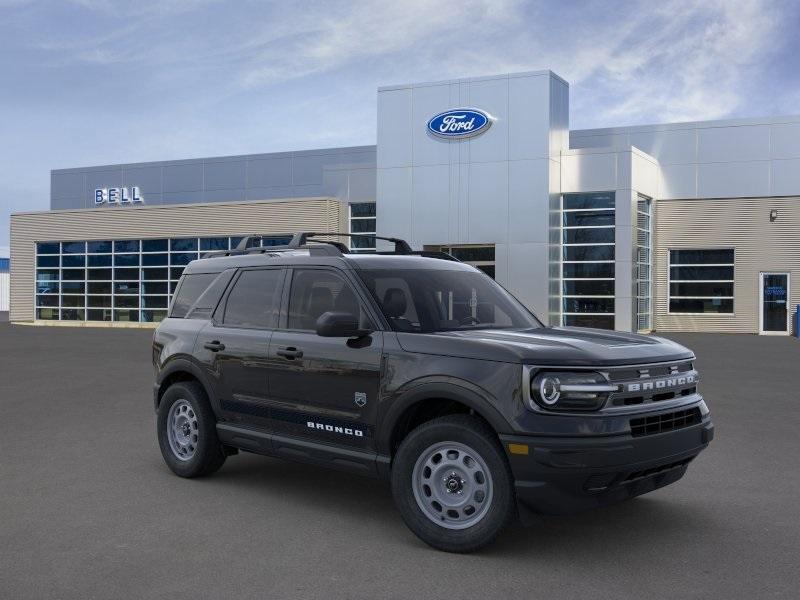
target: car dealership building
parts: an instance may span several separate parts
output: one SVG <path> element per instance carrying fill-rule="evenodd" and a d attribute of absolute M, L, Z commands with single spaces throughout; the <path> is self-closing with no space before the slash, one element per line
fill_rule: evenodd
<path fill-rule="evenodd" d="M 57 324 L 141 324 L 162 320 L 184 265 L 207 251 L 230 248 L 247 234 L 268 234 L 263 244 L 280 244 L 294 231 L 345 231 L 402 237 L 416 249 L 444 249 L 493 276 L 550 325 L 592 326 L 630 331 L 690 331 L 790 333 L 793 307 L 800 299 L 800 116 L 669 124 L 569 131 L 569 84 L 550 70 L 437 82 L 389 86 L 378 89 L 377 145 L 369 146 L 66 169 L 51 172 L 51 211 L 13 214 L 11 218 L 11 321 Z M 361 237 L 350 241 L 354 252 L 375 252 L 375 238 Z"/>

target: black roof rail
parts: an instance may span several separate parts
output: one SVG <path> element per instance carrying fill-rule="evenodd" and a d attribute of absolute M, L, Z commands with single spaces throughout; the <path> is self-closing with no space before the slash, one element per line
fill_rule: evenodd
<path fill-rule="evenodd" d="M 412 251 L 411 253 L 412 255 L 451 261 L 456 262 L 461 262 L 459 259 L 448 253 L 441 251 L 428 251 L 424 250 L 422 251 Z M 376 254 L 393 254 L 389 253 L 379 252 Z"/>
<path fill-rule="evenodd" d="M 306 249 L 315 254 L 321 254 L 333 256 L 339 256 L 348 251 L 347 247 L 343 244 L 334 242 L 330 242 L 311 245 L 305 243 L 301 244 L 297 244 L 297 238 L 302 234 L 295 234 L 288 244 L 269 246 L 248 246 L 252 240 L 259 240 L 285 236 L 278 236 L 275 234 L 251 234 L 243 237 L 234 249 L 228 250 L 211 251 L 204 254 L 201 258 L 211 258 L 250 254 L 261 254 L 278 253 L 298 249 Z"/>
<path fill-rule="evenodd" d="M 240 251 L 249 250 L 253 248 L 257 248 L 262 249 L 262 246 L 255 246 L 248 248 L 248 244 L 253 240 L 260 240 L 278 237 L 286 237 L 286 235 L 266 234 L 261 235 L 257 234 L 243 236 L 242 238 L 233 250 Z M 283 248 L 288 247 L 285 245 L 268 246 L 267 248 Z"/>
<path fill-rule="evenodd" d="M 324 240 L 312 239 L 320 236 L 341 237 L 367 237 L 391 242 L 395 244 L 394 254 L 414 254 L 414 252 L 409 244 L 404 240 L 399 238 L 379 236 L 374 234 L 351 233 L 333 232 L 307 232 L 296 234 L 289 246 L 296 242 L 300 247 L 308 241 L 313 241 L 333 244 L 339 246 L 345 246 L 342 244 Z"/>
<path fill-rule="evenodd" d="M 310 252 L 331 256 L 341 256 L 351 252 L 347 245 L 340 242 L 319 238 L 324 237 L 367 237 L 394 243 L 394 251 L 375 253 L 381 255 L 413 255 L 459 262 L 458 259 L 447 253 L 439 251 L 414 251 L 404 239 L 380 236 L 372 234 L 330 232 L 299 232 L 294 234 L 288 244 L 272 246 L 254 246 L 248 247 L 251 241 L 277 237 L 276 234 L 262 235 L 254 234 L 243 237 L 234 249 L 208 252 L 202 258 L 209 258 L 248 254 L 260 254 L 277 253 L 301 249 L 306 249 Z"/>

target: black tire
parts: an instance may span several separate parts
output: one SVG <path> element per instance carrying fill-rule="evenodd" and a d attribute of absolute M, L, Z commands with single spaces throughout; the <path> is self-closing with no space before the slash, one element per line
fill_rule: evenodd
<path fill-rule="evenodd" d="M 493 541 L 516 514 L 516 505 L 512 474 L 505 456 L 494 432 L 479 418 L 468 415 L 452 415 L 435 419 L 421 425 L 408 434 L 399 447 L 394 457 L 391 476 L 392 489 L 396 504 L 405 523 L 420 539 L 433 547 L 443 551 L 465 553 L 476 551 Z M 478 453 L 488 469 L 492 483 L 492 493 L 490 503 L 480 520 L 464 529 L 451 529 L 437 523 L 423 511 L 415 496 L 412 483 L 415 465 L 422 455 L 433 446 L 444 442 L 453 442 L 464 445 Z"/>
<path fill-rule="evenodd" d="M 170 386 L 163 394 L 157 414 L 157 434 L 161 453 L 168 467 L 178 476 L 190 478 L 208 475 L 218 470 L 225 462 L 226 454 L 216 432 L 216 419 L 210 407 L 207 396 L 201 385 L 195 382 L 179 382 Z M 196 440 L 192 456 L 186 460 L 179 458 L 170 443 L 167 423 L 171 407 L 184 399 L 190 405 L 192 422 L 196 424 Z"/>

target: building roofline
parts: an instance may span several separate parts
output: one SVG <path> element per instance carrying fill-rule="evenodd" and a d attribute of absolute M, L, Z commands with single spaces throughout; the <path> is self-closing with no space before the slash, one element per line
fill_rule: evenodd
<path fill-rule="evenodd" d="M 800 124 L 800 115 L 789 115 L 785 116 L 765 117 L 756 117 L 733 119 L 712 120 L 654 124 L 623 126 L 577 130 L 570 130 L 570 135 L 577 137 L 587 137 L 599 135 L 619 134 L 643 132 L 678 130 L 685 130 L 728 127 L 763 125 L 794 124 Z"/>
<path fill-rule="evenodd" d="M 217 163 L 239 161 L 246 159 L 253 160 L 272 158 L 289 158 L 356 153 L 368 153 L 377 151 L 377 145 L 366 145 L 362 146 L 340 147 L 265 153 L 179 159 L 100 165 L 95 165 L 83 167 L 75 167 L 52 169 L 50 174 L 58 174 L 74 172 L 86 172 L 125 168 L 140 168 L 157 166 L 198 164 L 205 163 Z"/>
<path fill-rule="evenodd" d="M 567 81 L 549 69 L 544 70 L 530 71 L 473 77 L 458 78 L 436 81 L 387 85 L 378 87 L 378 92 L 423 87 L 427 87 L 448 84 L 455 84 L 471 82 L 486 81 L 527 77 L 534 76 L 550 76 L 568 86 L 570 85 Z"/>

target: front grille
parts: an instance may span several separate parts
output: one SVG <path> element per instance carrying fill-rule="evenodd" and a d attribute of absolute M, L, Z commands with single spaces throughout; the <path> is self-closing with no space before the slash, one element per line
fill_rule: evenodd
<path fill-rule="evenodd" d="M 608 405 L 614 407 L 631 406 L 661 402 L 677 399 L 697 393 L 697 383 L 700 375 L 694 370 L 692 361 L 678 361 L 674 363 L 664 363 L 653 365 L 627 366 L 608 369 L 608 375 L 610 382 L 618 384 L 618 390 L 610 394 Z"/>
<path fill-rule="evenodd" d="M 638 437 L 662 433 L 685 428 L 700 423 L 701 419 L 701 414 L 699 409 L 695 407 L 690 409 L 667 413 L 631 419 L 630 422 L 631 433 L 633 437 Z"/>
<path fill-rule="evenodd" d="M 624 479 L 622 483 L 627 483 L 662 473 L 688 465 L 694 457 L 689 457 L 689 458 L 665 465 L 663 465 L 644 470 L 634 472 L 630 474 Z"/>
<path fill-rule="evenodd" d="M 690 361 L 678 361 L 671 363 L 666 363 L 655 365 L 650 365 L 646 364 L 633 366 L 616 367 L 609 369 L 609 377 L 612 382 L 634 381 L 640 379 L 645 374 L 650 378 L 655 378 L 689 372 L 693 370 L 693 363 Z"/>

